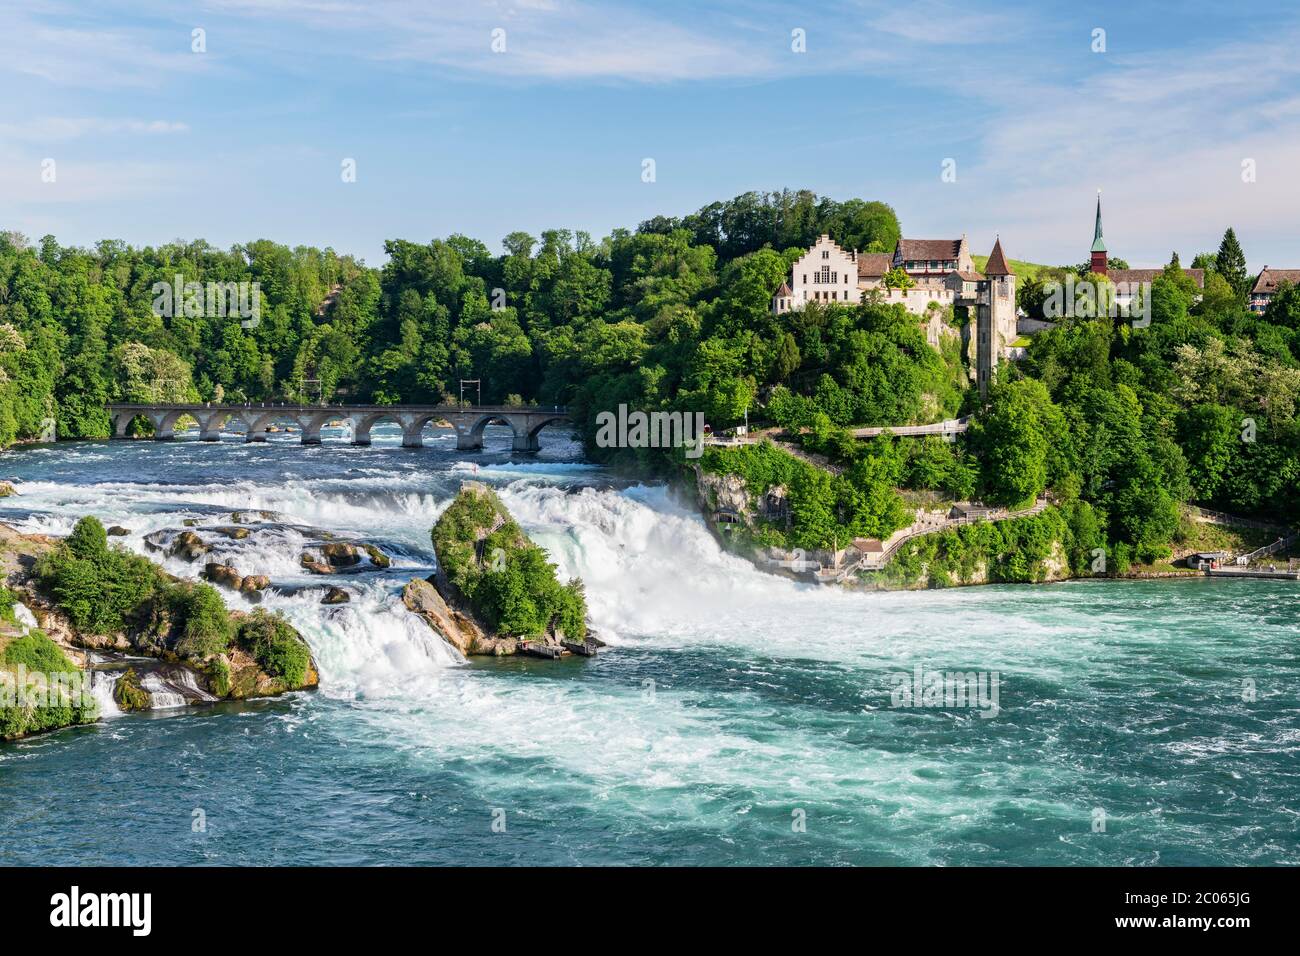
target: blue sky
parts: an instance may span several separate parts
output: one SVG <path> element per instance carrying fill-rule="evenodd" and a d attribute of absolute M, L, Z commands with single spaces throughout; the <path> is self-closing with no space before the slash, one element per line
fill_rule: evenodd
<path fill-rule="evenodd" d="M 380 265 L 385 238 L 427 239 L 463 231 L 496 248 L 509 230 L 584 229 L 598 237 L 656 214 L 681 214 L 750 189 L 807 188 L 840 199 L 877 199 L 892 203 L 910 237 L 969 236 L 976 252 L 986 252 L 996 233 L 1014 258 L 1053 263 L 1086 259 L 1096 188 L 1102 188 L 1108 246 L 1136 267 L 1214 250 L 1226 225 L 1236 227 L 1252 266 L 1300 267 L 1300 10 L 1289 4 L 1151 3 L 823 2 L 818 4 L 428 0 L 256 0 L 55 2 L 0 0 L 0 226 L 80 244 L 113 237 L 144 245 L 200 236 L 221 247 L 257 238 L 334 247 Z M 343 160 L 356 160 L 356 182 L 342 182 Z M 944 160 L 956 160 L 956 182 L 941 181 Z M 656 181 L 641 181 L 645 158 L 656 161 Z M 207 51 L 192 52 L 193 30 L 202 28 Z M 792 50 L 793 30 L 805 31 L 806 52 Z M 505 30 L 505 52 L 491 50 L 495 29 Z M 42 162 L 53 159 L 55 181 L 42 182 Z M 1093 52 L 1096 29 L 1105 30 L 1105 52 Z M 1242 181 L 1248 159 L 1256 179 Z"/>

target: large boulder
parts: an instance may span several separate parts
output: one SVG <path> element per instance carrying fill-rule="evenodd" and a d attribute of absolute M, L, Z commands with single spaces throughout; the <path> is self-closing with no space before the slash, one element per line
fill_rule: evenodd
<path fill-rule="evenodd" d="M 114 525 L 109 527 L 106 532 L 108 536 L 121 537 L 129 536 L 131 532 L 129 529 L 119 525 Z"/>
<path fill-rule="evenodd" d="M 407 608 L 421 617 L 438 633 L 463 654 L 499 654 L 514 653 L 513 640 L 502 641 L 488 638 L 483 629 L 471 617 L 449 606 L 435 586 L 427 580 L 416 578 L 409 582 L 403 592 L 403 601 Z M 507 650 L 506 643 L 513 645 Z"/>
<path fill-rule="evenodd" d="M 332 586 L 327 589 L 320 603 L 324 605 L 336 605 L 350 602 L 351 597 L 348 591 L 342 588 Z"/>
<path fill-rule="evenodd" d="M 210 550 L 210 546 L 204 542 L 198 534 L 192 531 L 183 531 L 173 540 L 169 550 L 170 554 L 188 561 L 195 561 Z"/>
<path fill-rule="evenodd" d="M 244 578 L 232 567 L 214 562 L 209 562 L 204 566 L 203 577 L 212 582 L 234 590 L 243 590 Z"/>
<path fill-rule="evenodd" d="M 241 585 L 240 590 L 247 592 L 259 592 L 270 586 L 270 579 L 264 575 L 249 575 L 244 577 Z"/>
<path fill-rule="evenodd" d="M 4 498 L 20 494 L 19 493 L 11 481 L 0 481 L 0 498 Z"/>
<path fill-rule="evenodd" d="M 125 712 L 136 711 L 146 711 L 152 709 L 152 695 L 143 687 L 139 676 L 134 668 L 128 668 L 121 676 L 116 683 L 113 690 L 113 697 L 120 710 Z"/>
<path fill-rule="evenodd" d="M 371 544 L 364 544 L 363 548 L 370 558 L 372 564 L 376 567 L 385 569 L 391 567 L 391 561 L 390 557 L 377 547 Z"/>
<path fill-rule="evenodd" d="M 342 542 L 323 543 L 319 548 L 320 552 L 331 567 L 348 567 L 358 564 L 361 559 L 358 548 L 354 545 Z"/>

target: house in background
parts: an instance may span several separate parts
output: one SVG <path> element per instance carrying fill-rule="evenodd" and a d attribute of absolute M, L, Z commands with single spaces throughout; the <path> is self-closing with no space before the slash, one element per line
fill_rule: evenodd
<path fill-rule="evenodd" d="M 1293 286 L 1300 285 L 1300 269 L 1271 269 L 1266 265 L 1261 271 L 1250 292 L 1249 307 L 1252 312 L 1259 313 L 1265 312 L 1269 304 L 1281 285 L 1288 284 Z"/>
<path fill-rule="evenodd" d="M 781 285 L 772 299 L 772 311 L 778 315 L 803 309 L 810 302 L 825 304 L 856 304 L 868 299 L 885 304 L 900 304 L 923 319 L 928 342 L 937 347 L 942 325 L 942 309 L 950 306 L 966 313 L 968 335 L 976 342 L 975 375 L 981 394 L 986 394 L 995 366 L 1017 336 L 1015 280 L 998 239 L 982 274 L 975 270 L 966 238 L 950 240 L 899 240 L 892 254 L 861 253 L 844 249 L 824 234 L 792 266 L 790 281 Z M 895 268 L 902 269 L 914 283 L 910 289 L 885 288 L 884 275 Z"/>

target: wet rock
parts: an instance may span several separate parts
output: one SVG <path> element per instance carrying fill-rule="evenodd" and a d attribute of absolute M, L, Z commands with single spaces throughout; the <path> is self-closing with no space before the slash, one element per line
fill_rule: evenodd
<path fill-rule="evenodd" d="M 244 577 L 239 587 L 239 591 L 249 594 L 257 593 L 263 591 L 270 585 L 270 581 L 268 577 L 264 575 L 249 575 Z"/>
<path fill-rule="evenodd" d="M 251 533 L 246 527 L 219 527 L 212 530 L 217 533 L 232 540 L 243 540 L 248 538 Z"/>
<path fill-rule="evenodd" d="M 127 536 L 131 533 L 130 530 L 122 526 L 115 525 L 108 528 L 106 533 L 110 536 L 123 537 Z"/>
<path fill-rule="evenodd" d="M 328 575 L 333 573 L 333 568 L 327 563 L 320 560 L 309 552 L 305 552 L 301 555 L 300 562 L 301 566 L 306 570 L 316 574 Z"/>
<path fill-rule="evenodd" d="M 183 520 L 182 524 L 186 527 L 198 527 L 201 523 L 200 519 L 189 518 Z"/>
<path fill-rule="evenodd" d="M 366 544 L 362 546 L 370 558 L 373 565 L 380 568 L 389 568 L 391 565 L 391 558 L 375 546 L 370 544 Z"/>
<path fill-rule="evenodd" d="M 349 593 L 342 588 L 336 587 L 329 587 L 320 602 L 323 605 L 336 605 L 350 602 L 351 597 Z"/>
<path fill-rule="evenodd" d="M 14 496 L 20 494 L 12 483 L 13 482 L 5 481 L 0 481 L 0 498 L 4 498 Z"/>
<path fill-rule="evenodd" d="M 434 585 L 425 580 L 417 578 L 409 582 L 403 592 L 403 601 L 408 609 L 425 619 L 433 629 L 463 654 L 481 653 L 502 655 L 515 652 L 515 644 L 511 640 L 489 639 L 480 626 L 467 615 L 450 607 Z"/>
<path fill-rule="evenodd" d="M 113 697 L 119 708 L 123 711 L 146 711 L 152 708 L 152 698 L 149 692 L 143 688 L 139 675 L 134 668 L 128 668 L 118 680 L 113 690 Z"/>
<path fill-rule="evenodd" d="M 191 531 L 185 531 L 177 535 L 170 547 L 170 554 L 188 561 L 195 561 L 210 550 L 210 546 L 204 542 L 199 535 Z"/>
<path fill-rule="evenodd" d="M 361 560 L 358 548 L 351 544 L 340 542 L 322 544 L 319 550 L 331 567 L 348 567 L 358 564 Z"/>
<path fill-rule="evenodd" d="M 203 575 L 207 580 L 234 590 L 241 590 L 244 582 L 243 577 L 232 567 L 214 562 L 205 564 Z"/>

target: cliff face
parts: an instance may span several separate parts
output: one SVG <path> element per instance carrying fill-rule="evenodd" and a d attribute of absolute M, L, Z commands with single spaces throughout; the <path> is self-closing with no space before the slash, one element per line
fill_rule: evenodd
<path fill-rule="evenodd" d="M 417 578 L 410 581 L 403 592 L 403 600 L 407 608 L 421 617 L 463 655 L 481 655 L 508 656 L 518 652 L 518 641 L 514 638 L 490 637 L 481 622 L 470 612 L 451 608 L 443 595 L 443 588 L 449 588 L 444 577 L 438 585 L 426 580 Z"/>

